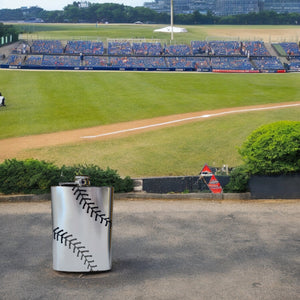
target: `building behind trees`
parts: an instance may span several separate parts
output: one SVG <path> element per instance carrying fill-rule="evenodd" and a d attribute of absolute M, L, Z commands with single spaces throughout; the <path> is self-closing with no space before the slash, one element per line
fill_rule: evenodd
<path fill-rule="evenodd" d="M 300 0 L 173 0 L 174 14 L 188 14 L 197 11 L 204 14 L 210 12 L 216 15 L 221 16 L 236 15 L 240 14 L 257 13 L 264 11 L 274 11 L 278 13 L 300 13 Z M 170 4 L 171 0 L 155 0 L 153 1 L 144 3 L 144 7 L 152 9 L 160 13 L 170 13 Z"/>

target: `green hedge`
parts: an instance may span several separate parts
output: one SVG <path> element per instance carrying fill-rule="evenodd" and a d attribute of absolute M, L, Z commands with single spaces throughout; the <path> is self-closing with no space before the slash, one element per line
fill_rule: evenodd
<path fill-rule="evenodd" d="M 300 172 L 300 122 L 294 121 L 280 121 L 265 125 L 264 125 L 253 131 L 239 149 L 239 152 L 243 160 L 248 171 L 252 175 L 278 175 L 298 173 Z"/>
<path fill-rule="evenodd" d="M 129 177 L 121 178 L 116 171 L 109 168 L 104 170 L 95 165 L 86 165 L 64 166 L 60 168 L 51 163 L 32 159 L 28 159 L 24 161 L 19 161 L 15 159 L 5 160 L 4 163 L 0 164 L 0 192 L 6 194 L 18 194 L 22 193 L 27 194 L 38 194 L 49 193 L 51 186 L 56 186 L 61 182 L 73 182 L 76 175 L 83 175 L 90 176 L 91 186 L 113 186 L 115 192 L 129 192 L 133 190 L 133 180 Z"/>
<path fill-rule="evenodd" d="M 300 172 L 300 122 L 294 121 L 280 121 L 264 125 L 253 131 L 239 149 L 239 152 L 245 164 L 234 169 L 231 173 L 231 178 L 229 183 L 224 188 L 224 192 L 246 192 L 248 189 L 248 182 L 251 175 L 274 175 L 295 174 Z"/>

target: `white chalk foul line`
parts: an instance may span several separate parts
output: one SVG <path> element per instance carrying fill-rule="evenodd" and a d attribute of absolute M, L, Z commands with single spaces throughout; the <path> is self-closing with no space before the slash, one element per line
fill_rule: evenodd
<path fill-rule="evenodd" d="M 90 136 L 86 136 L 80 137 L 84 139 L 89 139 L 101 137 L 123 133 L 135 131 L 156 127 L 172 124 L 182 122 L 204 118 L 208 118 L 213 117 L 229 114 L 247 112 L 265 110 L 275 109 L 282 108 L 292 107 L 296 106 L 300 106 L 300 104 L 286 104 L 288 105 L 283 105 L 267 107 L 257 108 L 252 108 L 236 110 L 229 111 L 212 114 L 209 114 L 192 117 L 175 120 L 159 123 L 132 128 L 121 130 L 95 135 Z"/>

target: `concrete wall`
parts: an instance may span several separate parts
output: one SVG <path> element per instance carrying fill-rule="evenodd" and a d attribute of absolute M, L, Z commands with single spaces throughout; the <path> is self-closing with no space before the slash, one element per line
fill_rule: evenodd
<path fill-rule="evenodd" d="M 180 176 L 176 177 L 164 177 L 142 178 L 142 190 L 148 193 L 172 193 L 193 192 L 206 192 L 204 191 L 210 192 L 204 181 L 199 179 L 199 176 Z M 216 176 L 222 187 L 229 183 L 230 177 L 228 176 Z M 208 184 L 211 177 L 209 176 L 204 178 Z"/>

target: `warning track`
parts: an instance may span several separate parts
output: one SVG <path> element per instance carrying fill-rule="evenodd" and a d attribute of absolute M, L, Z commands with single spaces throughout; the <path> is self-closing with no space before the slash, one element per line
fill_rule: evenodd
<path fill-rule="evenodd" d="M 210 118 L 225 116 L 230 114 L 245 113 L 257 111 L 261 111 L 275 109 L 282 109 L 300 106 L 300 101 L 297 102 L 281 103 L 266 105 L 250 106 L 197 112 L 160 117 L 135 121 L 119 123 L 114 124 L 81 129 L 66 131 L 37 135 L 32 135 L 23 137 L 4 139 L 0 140 L 0 160 L 2 160 L 15 157 L 19 152 L 27 149 L 31 149 L 61 145 L 66 144 L 108 139 L 119 137 L 127 136 L 131 134 L 136 134 L 144 131 L 148 131 L 158 129 L 165 127 L 176 126 L 180 125 L 184 123 L 206 120 Z"/>

